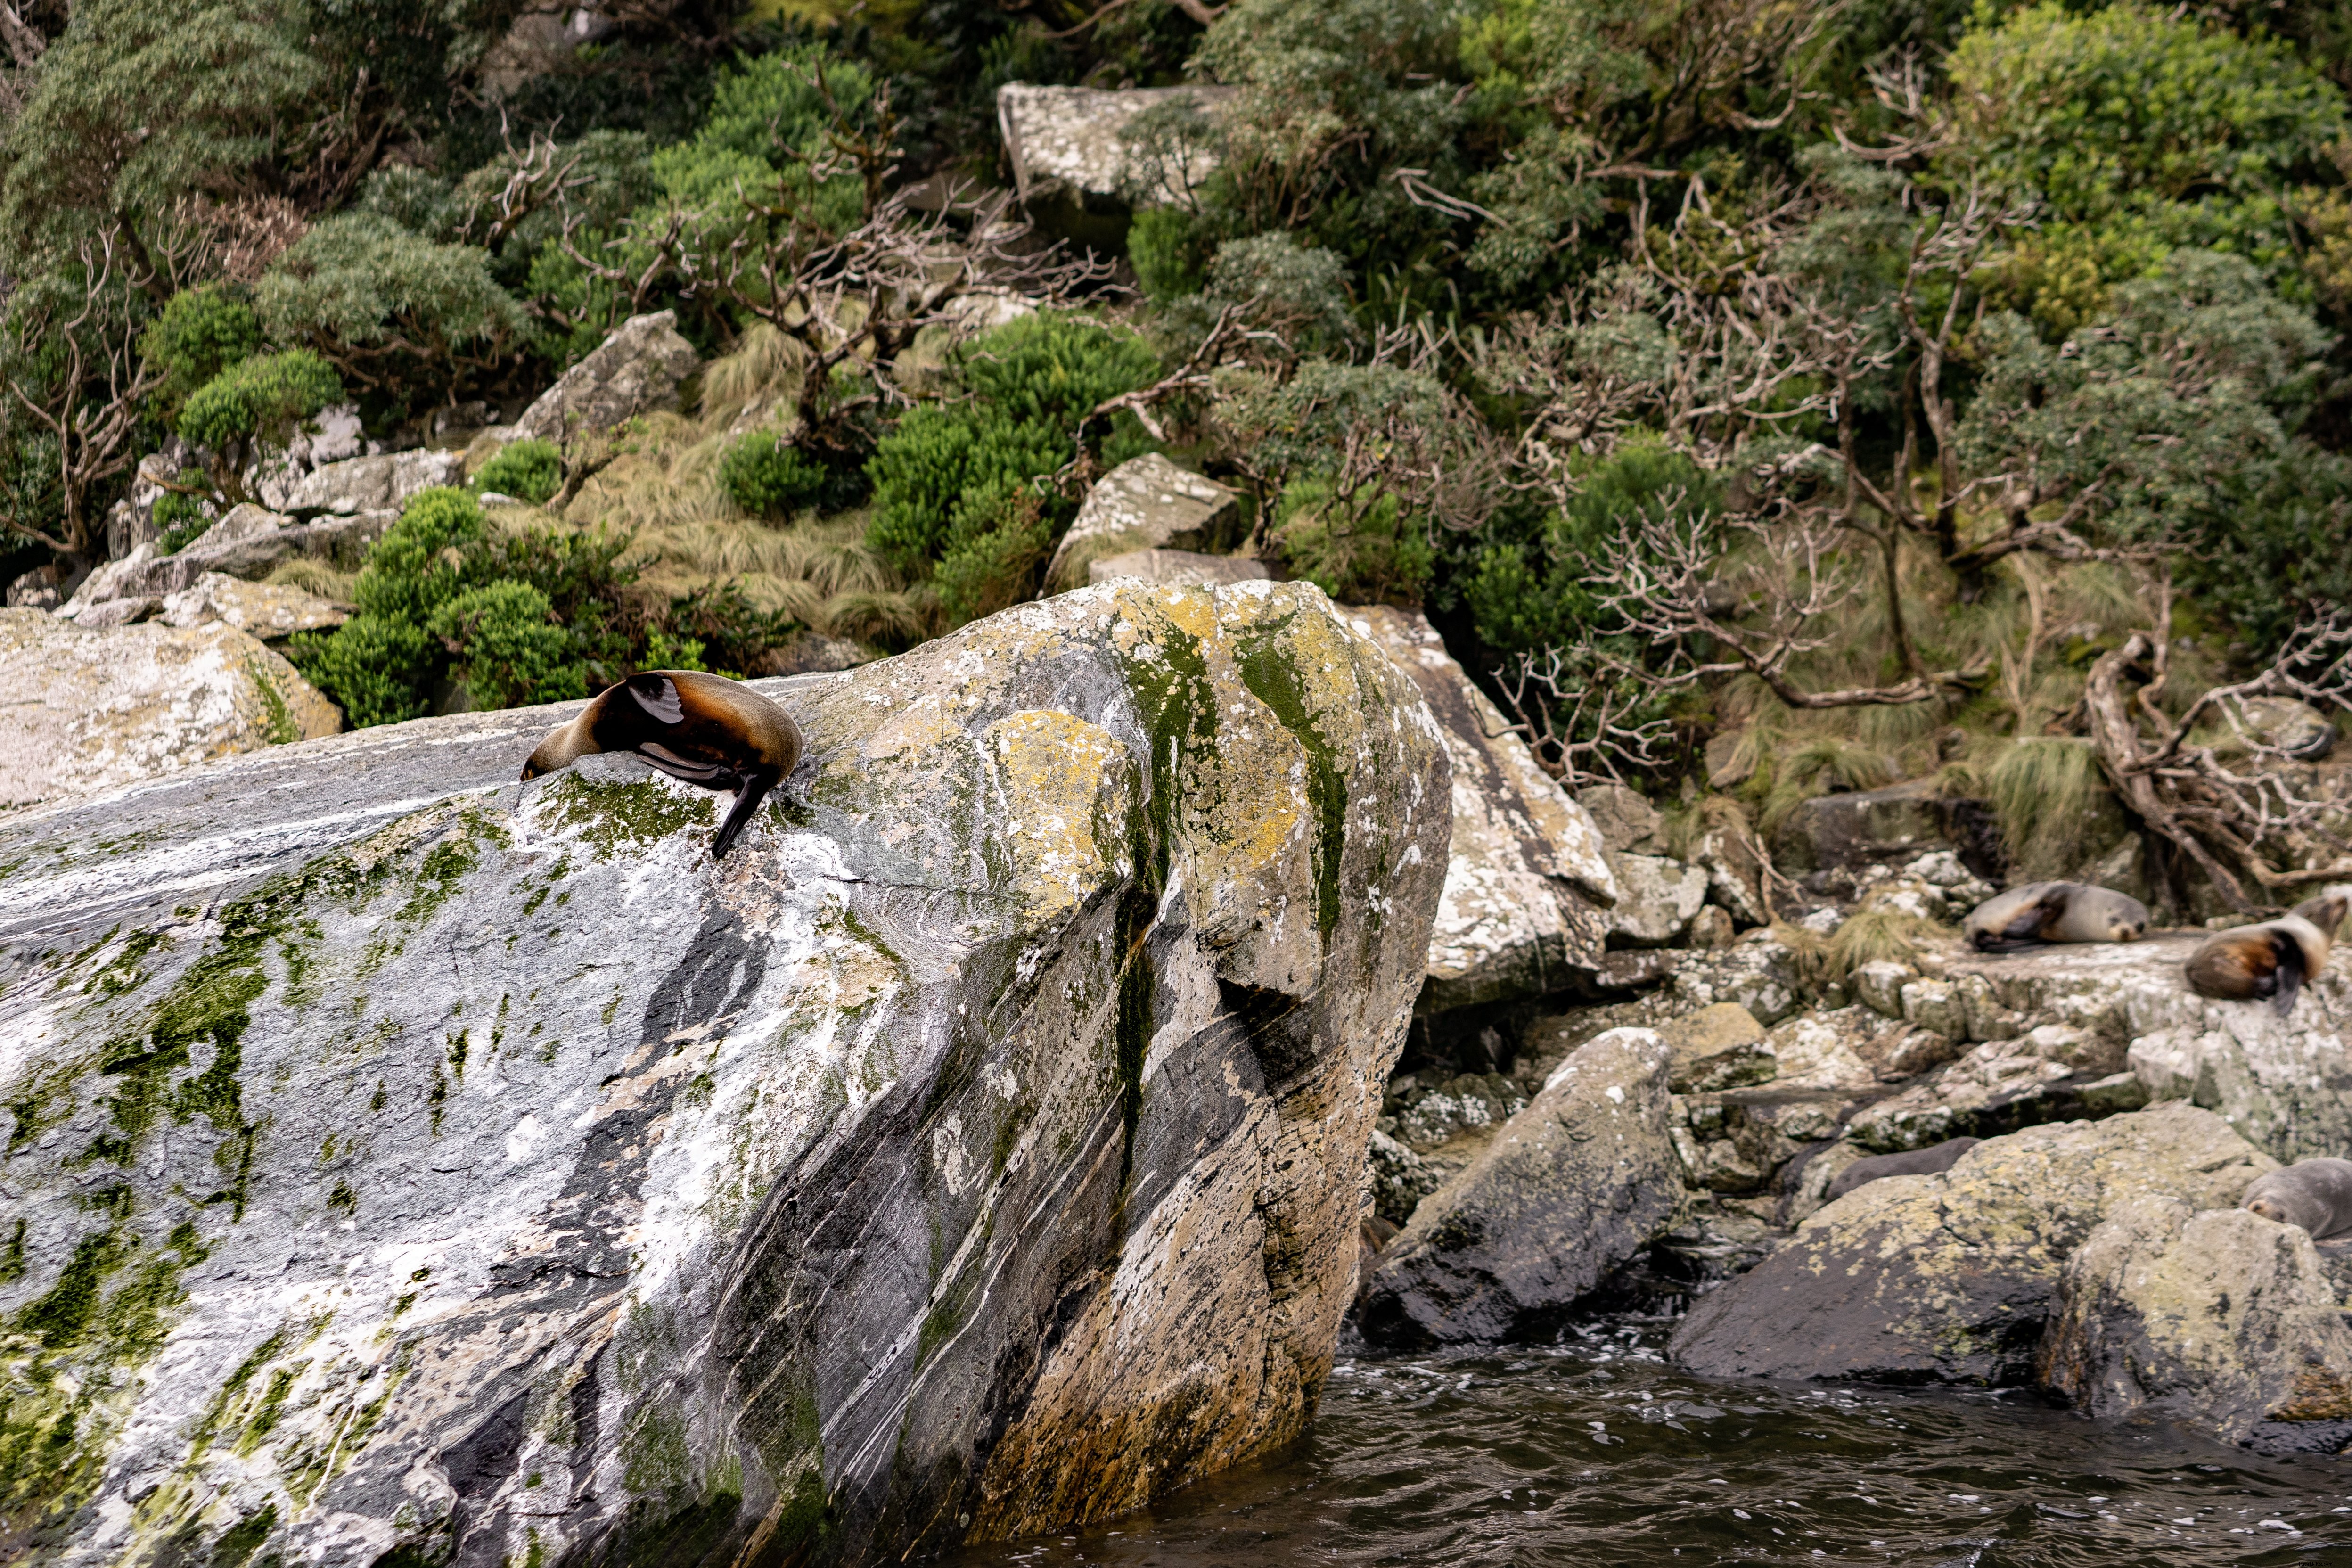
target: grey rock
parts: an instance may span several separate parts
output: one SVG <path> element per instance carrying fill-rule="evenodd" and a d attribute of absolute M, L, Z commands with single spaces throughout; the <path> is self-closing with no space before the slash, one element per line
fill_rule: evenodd
<path fill-rule="evenodd" d="M 5 1161 L 12 1208 L 30 1221 L 24 1274 L 0 1287 L 0 1312 L 37 1324 L 77 1255 L 135 1258 L 100 1281 L 91 1331 L 28 1341 L 5 1370 L 13 1419 L 58 1390 L 85 1391 L 71 1437 L 42 1455 L 18 1537 L 61 1559 L 172 1552 L 364 1563 L 395 1551 L 448 1563 L 623 1556 L 649 1532 L 695 1531 L 698 1553 L 790 1552 L 822 1519 L 840 1561 L 870 1562 L 1102 1518 L 1296 1437 L 1311 1414 L 1355 1277 L 1364 1146 L 1421 978 L 1448 826 L 1445 752 L 1417 691 L 1310 586 L 1262 584 L 1213 592 L 1104 587 L 1010 611 L 898 658 L 790 689 L 811 749 L 801 772 L 723 863 L 707 853 L 715 799 L 617 755 L 518 784 L 518 761 L 562 711 L 509 712 L 371 731 L 0 820 L 0 910 L 25 969 L 0 998 L 0 1091 L 38 1123 Z"/>
<path fill-rule="evenodd" d="M 1087 579 L 1093 565 L 1103 558 L 1164 550 L 1214 556 L 1239 542 L 1240 513 L 1237 494 L 1223 485 L 1181 467 L 1156 452 L 1122 463 L 1095 483 L 1049 562 L 1045 580 L 1052 587 L 1066 588 Z M 1118 574 L 1140 576 L 1142 572 L 1130 571 Z"/>
<path fill-rule="evenodd" d="M 297 587 L 251 583 L 219 573 L 211 573 L 161 602 L 161 618 L 167 626 L 188 626 L 219 621 L 262 639 L 278 639 L 303 631 L 331 628 L 350 618 L 351 611 Z M 96 608 L 77 618 L 79 625 L 89 627 Z"/>
<path fill-rule="evenodd" d="M 2255 745 L 2273 750 L 2299 761 L 2319 761 L 2330 755 L 2337 741 L 2335 724 L 2327 714 L 2307 703 L 2285 697 L 2257 697 L 2239 701 L 2236 714 L 2224 713 L 2225 721 L 2233 721 L 2239 731 Z"/>
<path fill-rule="evenodd" d="M 1670 1047 L 1654 1031 L 1620 1028 L 1587 1042 L 1557 1068 L 1535 1100 L 1507 1123 L 1475 1162 L 1422 1203 L 1402 1232 L 1383 1253 L 1359 1321 L 1368 1340 L 1392 1347 L 1507 1340 L 1549 1329 L 1616 1267 L 1633 1257 L 1672 1224 L 1682 1203 L 1682 1179 L 1668 1127 Z"/>
<path fill-rule="evenodd" d="M 1577 791 L 1576 798 L 1596 823 L 1607 851 L 1612 855 L 1630 853 L 1655 854 L 1664 847 L 1658 837 L 1664 821 L 1660 813 L 1638 792 L 1616 783 L 1588 785 Z"/>
<path fill-rule="evenodd" d="M 1686 939 L 1693 948 L 1715 949 L 1727 948 L 1736 937 L 1736 929 L 1732 915 L 1725 909 L 1713 903 L 1702 908 L 1694 918 Z"/>
<path fill-rule="evenodd" d="M 1369 1173 L 1374 1213 L 1391 1224 L 1402 1226 L 1422 1200 L 1441 1185 L 1449 1173 L 1424 1161 L 1422 1155 L 1376 1126 L 1370 1137 L 1368 1157 Z"/>
<path fill-rule="evenodd" d="M 1429 1016 L 1463 1006 L 1550 993 L 1603 963 L 1604 905 L 1619 893 L 1591 817 L 1536 762 L 1418 612 L 1367 605 L 1345 611 L 1352 626 L 1378 642 L 1421 689 L 1443 732 L 1451 761 L 1453 826 L 1444 892 L 1432 938 L 1421 1011 Z"/>
<path fill-rule="evenodd" d="M 1204 585 L 1266 579 L 1271 575 L 1262 563 L 1254 559 L 1174 550 L 1148 549 L 1094 558 L 1088 568 L 1088 582 L 1098 583 L 1124 579 L 1182 585 Z"/>
<path fill-rule="evenodd" d="M 2033 1380 L 2042 1330 L 2057 1305 L 2062 1267 L 2112 1210 L 2134 1196 L 2173 1197 L 2195 1209 L 2225 1206 L 2273 1162 L 2212 1113 L 2176 1102 L 2091 1123 L 2041 1126 L 1979 1143 L 1945 1174 L 1887 1178 L 1858 1188 L 1805 1220 L 1789 1243 L 1749 1273 L 1697 1300 L 1669 1345 L 1676 1361 L 1703 1374 L 2009 1385 Z"/>
<path fill-rule="evenodd" d="M 1917 977 L 1916 971 L 1907 964 L 1889 960 L 1874 960 L 1858 966 L 1851 976 L 1854 993 L 1864 1004 L 1889 1017 L 1904 1017 L 1904 988 Z"/>
<path fill-rule="evenodd" d="M 1921 1149 L 1897 1153 L 1860 1157 L 1847 1163 L 1826 1187 L 1825 1195 L 1831 1202 L 1870 1182 L 1898 1175 L 1937 1174 L 1947 1171 L 1981 1140 L 1963 1136 Z"/>
<path fill-rule="evenodd" d="M 409 498 L 425 489 L 445 486 L 459 486 L 466 482 L 463 454 L 432 449 L 416 449 L 331 462 L 291 479 L 280 489 L 265 488 L 263 499 L 287 512 L 331 512 L 344 516 L 400 508 Z"/>
<path fill-rule="evenodd" d="M 1507 1078 L 1500 1074 L 1460 1074 L 1433 1084 L 1417 1083 L 1392 1097 L 1393 1134 L 1400 1142 L 1419 1154 L 1436 1150 L 1468 1132 L 1482 1134 L 1502 1125 L 1528 1104 L 1528 1097 Z"/>
<path fill-rule="evenodd" d="M 5 595 L 5 607 L 49 610 L 57 608 L 62 600 L 55 567 L 43 566 L 23 574 L 9 582 Z"/>
<path fill-rule="evenodd" d="M 92 606 L 120 598 L 163 598 L 190 587 L 209 573 L 257 581 L 285 561 L 303 556 L 328 562 L 343 570 L 355 571 L 362 564 L 366 552 L 400 516 L 395 510 L 376 510 L 275 529 L 219 543 L 213 542 L 209 533 L 186 549 L 169 555 L 158 555 L 152 544 L 142 544 L 128 557 L 94 571 L 58 614 L 77 620 Z"/>
<path fill-rule="evenodd" d="M 1708 880 L 1706 870 L 1662 857 L 1624 854 L 1613 857 L 1612 865 L 1621 894 L 1608 914 L 1607 935 L 1635 946 L 1654 947 L 1669 945 L 1686 937 L 1692 922 L 1707 899 Z"/>
<path fill-rule="evenodd" d="M 541 439 L 560 442 L 577 433 L 607 430 L 637 415 L 678 408 L 683 384 L 698 373 L 700 362 L 691 344 L 676 331 L 675 312 L 667 310 L 629 319 L 530 405 L 512 427 L 514 439 Z"/>
<path fill-rule="evenodd" d="M 1808 886 L 1831 887 L 1871 867 L 1905 865 L 1931 853 L 1969 848 L 1971 837 L 1991 820 L 1982 803 L 1943 794 L 1932 779 L 1920 779 L 1877 789 L 1825 795 L 1804 802 L 1790 814 L 1771 846 L 1776 866 L 1791 874 L 1808 874 Z"/>
<path fill-rule="evenodd" d="M 131 625 L 157 617 L 163 613 L 165 600 L 154 595 L 103 600 L 81 609 L 79 614 L 66 618 L 83 630 L 101 630 Z"/>
<path fill-rule="evenodd" d="M 1212 111 L 1231 99 L 1234 89 L 1204 86 L 1113 90 L 1013 83 L 997 89 L 997 110 L 1003 142 L 1024 205 L 1064 195 L 1082 205 L 1098 208 L 1122 205 L 1140 184 L 1150 186 L 1140 194 L 1147 205 L 1177 200 L 1213 174 L 1216 161 L 1206 150 L 1192 153 L 1182 167 L 1159 171 L 1145 167 L 1121 132 L 1142 111 L 1175 101 Z"/>
<path fill-rule="evenodd" d="M 2119 1203 L 2065 1263 L 2056 1311 L 2041 1349 L 2040 1376 L 2085 1414 L 2109 1420 L 2146 1413 L 2180 1420 L 2223 1442 L 2273 1451 L 2336 1451 L 2352 1436 L 2352 1341 L 2330 1279 L 2307 1233 L 2232 1206 L 2199 1213 L 2179 1199 L 2150 1195 Z"/>
<path fill-rule="evenodd" d="M 1781 1063 L 1762 1025 L 1745 1008 L 1731 1003 L 1717 1004 L 1661 1026 L 1657 1031 L 1672 1048 L 1671 1088 L 1678 1094 L 1724 1089 L 1771 1080 L 1780 1074 Z"/>

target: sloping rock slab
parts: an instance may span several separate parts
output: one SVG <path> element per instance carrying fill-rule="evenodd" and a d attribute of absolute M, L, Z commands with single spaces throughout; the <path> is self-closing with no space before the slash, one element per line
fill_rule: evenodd
<path fill-rule="evenodd" d="M 708 855 L 716 799 L 618 756 L 470 796 L 472 742 L 424 798 L 399 727 L 316 750 L 310 811 L 258 888 L 214 902 L 161 892 L 88 949 L 51 958 L 0 995 L 0 1097 L 19 1112 L 2 1170 L 24 1229 L 23 1272 L 0 1287 L 8 1450 L 37 1455 L 1 1500 L 36 1556 L 370 1563 L 393 1551 L 432 1562 L 882 1560 L 1112 1514 L 1297 1435 L 1312 1411 L 1355 1276 L 1364 1145 L 1419 983 L 1448 829 L 1445 752 L 1416 690 L 1311 587 L 1255 585 L 1219 592 L 1101 588 L 1018 609 L 797 696 L 809 758 L 725 862 Z M 176 796 L 182 852 L 241 815 L 249 787 Z M 38 857 L 12 865 L 0 889 L 73 879 Z M 558 714 L 517 714 L 499 772 Z M 88 812 L 45 832 L 105 837 L 110 817 Z"/>
<path fill-rule="evenodd" d="M 1099 205 L 1121 201 L 1129 184 L 1149 173 L 1138 167 L 1134 150 L 1120 133 L 1139 113 L 1171 101 L 1190 103 L 1210 111 L 1234 95 L 1232 89 L 1202 86 L 1117 90 L 1013 83 L 998 89 L 997 105 L 1001 133 L 1023 203 L 1064 191 Z M 1214 158 L 1202 150 L 1192 154 L 1186 168 L 1166 172 L 1166 182 L 1190 189 L 1213 172 Z M 1155 200 L 1172 200 L 1184 193 L 1163 188 L 1149 193 Z"/>
<path fill-rule="evenodd" d="M 2313 1242 L 2305 1232 L 2234 1207 L 2197 1214 L 2179 1201 L 2150 1197 L 2121 1204 L 2066 1263 L 2059 1310 L 2042 1348 L 2042 1379 L 2086 1414 L 2112 1420 L 2147 1411 L 2191 1423 L 2217 1439 L 2278 1452 L 2336 1452 L 2352 1437 L 2352 1339 Z"/>
<path fill-rule="evenodd" d="M 254 584 L 216 573 L 207 574 L 163 603 L 161 618 L 166 626 L 186 626 L 222 622 L 259 638 L 275 639 L 303 631 L 331 628 L 350 619 L 350 612 L 323 598 L 293 586 Z"/>
<path fill-rule="evenodd" d="M 579 432 L 606 430 L 637 415 L 678 407 L 682 384 L 698 373 L 700 362 L 691 344 L 676 331 L 676 312 L 666 310 L 629 319 L 530 405 L 513 426 L 513 439 L 541 439 L 560 442 Z"/>
<path fill-rule="evenodd" d="M 1886 1178 L 1860 1187 L 1804 1221 L 1792 1240 L 1753 1270 L 1698 1300 L 1675 1335 L 1669 1352 L 1701 1374 L 2006 1385 L 2032 1381 L 2042 1330 L 2054 1307 L 2063 1264 L 2105 1216 L 2128 1197 L 2172 1197 L 2198 1210 L 2235 1205 L 2249 1181 L 2276 1164 L 2211 1113 L 2177 1102 L 2103 1121 L 2038 1127 L 1977 1144 L 1946 1174 Z"/>
<path fill-rule="evenodd" d="M 1582 1046 L 1554 1071 L 1537 1098 L 1507 1122 L 1473 1163 L 1422 1202 L 1399 1237 L 1384 1250 L 1360 1319 L 1364 1334 L 1375 1344 L 1412 1349 L 1437 1343 L 1497 1342 L 1554 1328 L 1569 1307 L 1668 1227 L 1682 1203 L 1682 1173 L 1668 1131 L 1668 1075 L 1674 1049 L 1654 1030 L 1612 1029 Z"/>
<path fill-rule="evenodd" d="M 1348 611 L 1357 626 L 1379 641 L 1420 686 L 1443 728 L 1453 763 L 1453 830 L 1450 862 L 1429 957 L 1429 984 L 1421 1005 L 1423 1013 L 1559 990 L 1578 969 L 1591 974 L 1601 964 L 1605 906 L 1620 893 L 1597 829 L 1586 810 L 1538 766 L 1530 752 L 1445 649 L 1438 635 L 1419 613 L 1372 605 Z"/>
<path fill-rule="evenodd" d="M 150 775 L 186 769 L 233 753 L 331 734 L 342 728 L 340 712 L 283 658 L 244 632 L 220 623 L 180 630 L 150 625 L 89 630 L 35 609 L 0 609 L 0 689 L 13 693 L 0 738 L 0 804 L 14 805 L 109 789 Z"/>
<path fill-rule="evenodd" d="M 1088 568 L 1089 582 L 1097 584 L 1129 578 L 1156 584 L 1206 585 L 1270 578 L 1266 567 L 1258 560 L 1175 550 L 1145 549 L 1094 559 Z"/>
<path fill-rule="evenodd" d="M 462 452 L 424 448 L 329 462 L 305 474 L 263 485 L 264 499 L 283 511 L 325 510 L 343 514 L 399 508 L 408 498 L 426 489 L 464 484 L 466 474 Z"/>
<path fill-rule="evenodd" d="M 1240 516 L 1237 494 L 1216 481 L 1181 468 L 1156 452 L 1123 462 L 1096 483 L 1057 546 L 1045 574 L 1048 584 L 1066 587 L 1087 574 L 1099 558 L 1144 551 L 1176 551 L 1214 555 L 1238 543 Z"/>

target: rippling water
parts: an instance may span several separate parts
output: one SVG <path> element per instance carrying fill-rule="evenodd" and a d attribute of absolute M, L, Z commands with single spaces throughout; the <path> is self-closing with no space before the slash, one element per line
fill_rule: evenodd
<path fill-rule="evenodd" d="M 966 1550 L 955 1566 L 1092 1564 L 1234 1568 L 1295 1564 L 1413 1564 L 1440 1568 L 1876 1563 L 1981 1568 L 2190 1568 L 2203 1564 L 2352 1564 L 2352 1459 L 2258 1459 L 2168 1426 L 2100 1426 L 2017 1395 L 1965 1395 L 1707 1382 L 1667 1366 L 1648 1330 L 1611 1325 L 1559 1347 L 1391 1361 L 1347 1360 L 1334 1372 L 1312 1435 L 1268 1464 L 1192 1487 L 1153 1510 L 1081 1535 Z"/>

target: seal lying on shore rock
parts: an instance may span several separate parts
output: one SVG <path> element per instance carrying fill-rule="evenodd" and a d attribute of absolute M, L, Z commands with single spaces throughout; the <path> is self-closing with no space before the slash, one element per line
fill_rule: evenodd
<path fill-rule="evenodd" d="M 1947 1172 L 1969 1150 L 1982 1141 L 1975 1137 L 1959 1137 L 1926 1148 L 1858 1159 L 1837 1175 L 1827 1190 L 1827 1198 L 1832 1202 L 1859 1187 L 1885 1177 L 1900 1175 L 1934 1174 Z"/>
<path fill-rule="evenodd" d="M 736 795 L 710 847 L 713 858 L 724 857 L 766 794 L 791 773 L 802 754 L 803 740 L 797 726 L 782 707 L 735 681 L 701 672 L 667 670 L 638 673 L 600 693 L 580 715 L 546 736 L 526 763 L 520 776 L 526 781 L 565 767 L 583 754 L 633 750 L 656 768 L 688 783 Z"/>
<path fill-rule="evenodd" d="M 2316 1157 L 2263 1173 L 2249 1184 L 2241 1206 L 2274 1222 L 2301 1226 L 2317 1242 L 2352 1230 L 2352 1161 L 2330 1157 Z"/>
<path fill-rule="evenodd" d="M 2128 942 L 2137 939 L 2146 930 L 2150 916 L 2144 903 L 2125 894 L 2097 886 L 2059 881 L 2033 883 L 2004 891 L 1977 907 L 1965 920 L 1963 931 L 1977 951 L 2011 952 L 2049 943 Z"/>
<path fill-rule="evenodd" d="M 2184 963 L 2189 986 L 2200 995 L 2221 1000 L 2270 1000 L 2279 1016 L 2289 1016 L 2305 981 L 2326 965 L 2336 931 L 2352 908 L 2352 885 L 2339 884 L 2329 887 L 2279 919 L 2221 931 L 2201 944 Z"/>

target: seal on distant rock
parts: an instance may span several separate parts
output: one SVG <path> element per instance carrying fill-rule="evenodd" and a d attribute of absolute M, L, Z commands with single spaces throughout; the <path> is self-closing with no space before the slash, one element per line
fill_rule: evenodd
<path fill-rule="evenodd" d="M 1834 1178 L 1827 1191 L 1827 1198 L 1832 1202 L 1861 1186 L 1888 1176 L 1940 1173 L 1949 1170 L 1967 1152 L 1981 1141 L 1974 1137 L 1959 1137 L 1926 1148 L 1890 1154 L 1870 1156 L 1854 1162 Z"/>
<path fill-rule="evenodd" d="M 530 756 L 520 774 L 525 781 L 564 768 L 583 754 L 632 751 L 673 777 L 736 796 L 710 846 L 713 858 L 724 857 L 766 794 L 791 773 L 803 751 L 800 730 L 782 708 L 738 682 L 698 671 L 659 670 L 638 673 L 602 692 L 580 715 L 551 732 Z"/>
<path fill-rule="evenodd" d="M 1975 948 L 1983 952 L 2014 952 L 2047 943 L 2130 942 L 2146 931 L 2149 916 L 2145 905 L 2127 895 L 2102 887 L 2067 882 L 2041 882 L 2010 889 L 1978 906 L 1964 921 L 1964 931 Z"/>
<path fill-rule="evenodd" d="M 2316 1242 L 2352 1229 L 2352 1160 L 2319 1156 L 2257 1176 L 2246 1190 L 2241 1206 L 2274 1222 L 2301 1226 Z"/>
<path fill-rule="evenodd" d="M 2202 996 L 2223 1000 L 2269 999 L 2280 1016 L 2290 1015 L 2304 983 L 2325 965 L 2339 926 L 2352 908 L 2352 884 L 2330 886 L 2279 919 L 2224 931 L 2205 941 L 2188 959 L 2183 966 L 2189 987 Z"/>

